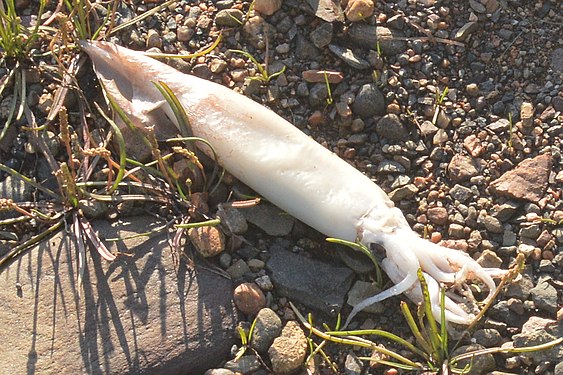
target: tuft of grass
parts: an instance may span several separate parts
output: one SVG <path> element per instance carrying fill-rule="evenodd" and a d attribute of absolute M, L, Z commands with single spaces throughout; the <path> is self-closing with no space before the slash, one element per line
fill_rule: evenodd
<path fill-rule="evenodd" d="M 468 372 L 471 366 L 458 367 L 462 360 L 472 359 L 477 356 L 494 353 L 520 353 L 545 350 L 563 343 L 563 337 L 540 345 L 523 348 L 491 348 L 474 351 L 455 356 L 450 355 L 453 350 L 460 342 L 452 345 L 447 329 L 447 324 L 445 316 L 445 288 L 441 287 L 440 296 L 440 318 L 438 322 L 432 314 L 430 297 L 427 284 L 421 270 L 418 270 L 418 276 L 423 293 L 423 302 L 418 305 L 414 314 L 406 302 L 401 302 L 401 311 L 414 338 L 414 343 L 390 332 L 376 329 L 356 330 L 340 330 L 340 316 L 338 316 L 334 329 L 330 329 L 325 323 L 322 330 L 314 326 L 310 313 L 307 319 L 290 303 L 291 307 L 302 324 L 309 333 L 308 337 L 311 353 L 308 359 L 319 353 L 336 374 L 338 370 L 323 350 L 328 342 L 359 348 L 363 348 L 380 353 L 381 357 L 357 357 L 361 360 L 373 365 L 377 364 L 409 371 L 425 371 L 460 374 Z M 502 280 L 499 289 L 522 271 L 524 256 L 518 258 L 516 264 Z M 413 353 L 408 358 L 397 350 L 388 349 L 377 342 L 377 338 L 390 341 L 403 350 Z M 315 343 L 314 337 L 322 340 L 320 344 Z M 482 317 L 481 313 L 476 319 L 476 322 Z M 473 329 L 473 325 L 467 329 Z"/>
<path fill-rule="evenodd" d="M 230 52 L 241 54 L 248 58 L 257 68 L 260 74 L 259 76 L 254 77 L 250 78 L 259 80 L 263 83 L 267 83 L 274 78 L 275 78 L 284 73 L 286 69 L 286 66 L 283 66 L 281 70 L 270 75 L 267 70 L 267 63 L 263 64 L 259 63 L 253 55 L 246 51 L 234 49 L 231 49 Z"/>

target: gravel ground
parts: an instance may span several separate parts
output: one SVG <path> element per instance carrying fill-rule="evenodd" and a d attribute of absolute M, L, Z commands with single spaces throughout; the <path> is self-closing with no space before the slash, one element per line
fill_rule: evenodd
<path fill-rule="evenodd" d="M 109 39 L 136 50 L 158 50 L 168 53 L 191 53 L 211 44 L 222 29 L 222 41 L 216 50 L 194 60 L 172 60 L 168 63 L 183 71 L 223 84 L 267 106 L 379 183 L 401 209 L 416 232 L 467 252 L 484 265 L 505 268 L 511 265 L 517 253 L 524 253 L 528 262 L 522 280 L 503 292 L 473 336 L 472 342 L 487 347 L 513 342 L 537 343 L 522 327 L 550 319 L 562 322 L 563 250 L 563 172 L 561 155 L 563 96 L 563 47 L 561 33 L 563 3 L 556 1 L 490 0 L 451 1 L 419 0 L 376 2 L 373 15 L 351 23 L 352 14 L 342 23 L 339 14 L 311 11 L 311 1 L 286 0 L 273 14 L 260 16 L 249 11 L 250 2 L 235 0 L 214 1 L 182 1 Z M 266 293 L 268 304 L 284 322 L 294 318 L 286 299 L 268 286 L 269 271 L 264 266 L 273 245 L 315 258 L 333 256 L 320 235 L 296 222 L 291 232 L 282 237 L 251 225 L 244 235 L 251 245 L 218 256 L 218 264 L 241 281 L 257 282 Z M 554 374 L 558 356 L 499 355 L 481 368 L 515 373 Z M 40 180 L 45 164 L 28 149 L 26 136 L 15 133 L 0 145 L 0 160 L 9 167 L 35 174 Z M 372 325 L 409 337 L 401 317 L 397 315 L 398 297 L 385 302 L 382 314 L 360 315 L 355 320 L 356 327 Z M 36 117 L 44 118 L 54 95 L 52 81 L 38 78 L 28 89 Z M 358 373 L 347 347 L 330 349 L 341 372 Z M 119 9 L 119 23 L 155 6 L 153 1 L 136 1 Z M 272 77 L 268 82 L 248 78 L 261 74 L 247 56 L 229 50 L 245 50 L 260 62 L 265 62 Z M 30 192 L 9 182 L 2 174 L 2 189 L 15 200 L 29 200 Z M 0 117 L 5 118 L 9 96 L 0 101 Z M 275 7 L 277 1 L 265 1 L 266 5 Z M 371 373 L 384 373 L 378 368 Z"/>

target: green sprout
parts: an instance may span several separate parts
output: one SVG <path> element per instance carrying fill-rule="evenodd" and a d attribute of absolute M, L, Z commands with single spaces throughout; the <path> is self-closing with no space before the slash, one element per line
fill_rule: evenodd
<path fill-rule="evenodd" d="M 272 74 L 269 74 L 263 64 L 259 63 L 254 56 L 247 52 L 242 50 L 231 49 L 230 52 L 241 54 L 250 59 L 252 63 L 256 66 L 260 74 L 260 75 L 252 79 L 258 79 L 264 83 L 268 83 L 272 79 L 277 77 L 284 73 L 286 69 L 286 66 L 283 66 L 281 70 Z"/>

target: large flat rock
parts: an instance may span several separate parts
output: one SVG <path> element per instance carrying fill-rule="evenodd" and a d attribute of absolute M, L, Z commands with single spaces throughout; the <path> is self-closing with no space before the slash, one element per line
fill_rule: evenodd
<path fill-rule="evenodd" d="M 52 239 L 39 245 L 4 268 L 0 274 L 0 340 L 2 347 L 0 358 L 0 373 L 8 374 L 198 374 L 227 357 L 231 347 L 236 341 L 234 329 L 237 323 L 237 314 L 232 301 L 232 286 L 230 281 L 202 267 L 187 267 L 183 262 L 175 269 L 172 254 L 165 234 L 122 241 L 116 243 L 106 242 L 111 251 L 130 254 L 119 255 L 115 261 L 107 262 L 94 250 L 87 249 L 87 264 L 82 289 L 77 286 L 77 250 L 69 235 L 62 233 Z M 108 223 L 99 221 L 92 224 L 102 238 L 122 237 L 139 232 L 144 232 L 163 223 L 155 223 L 152 217 L 141 217 L 125 222 Z"/>

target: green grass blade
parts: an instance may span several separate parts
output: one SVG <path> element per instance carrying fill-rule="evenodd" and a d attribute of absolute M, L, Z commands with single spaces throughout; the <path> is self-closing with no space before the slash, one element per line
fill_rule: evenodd
<path fill-rule="evenodd" d="M 108 192 L 108 194 L 112 194 L 117 188 L 121 182 L 124 176 L 125 172 L 126 162 L 127 164 L 126 146 L 125 141 L 120 129 L 114 121 L 101 109 L 97 103 L 93 103 L 98 111 L 104 118 L 112 128 L 116 137 L 118 143 L 119 149 L 119 169 L 116 177 L 114 182 L 112 186 Z M 107 168 L 111 168 L 110 164 Z"/>

